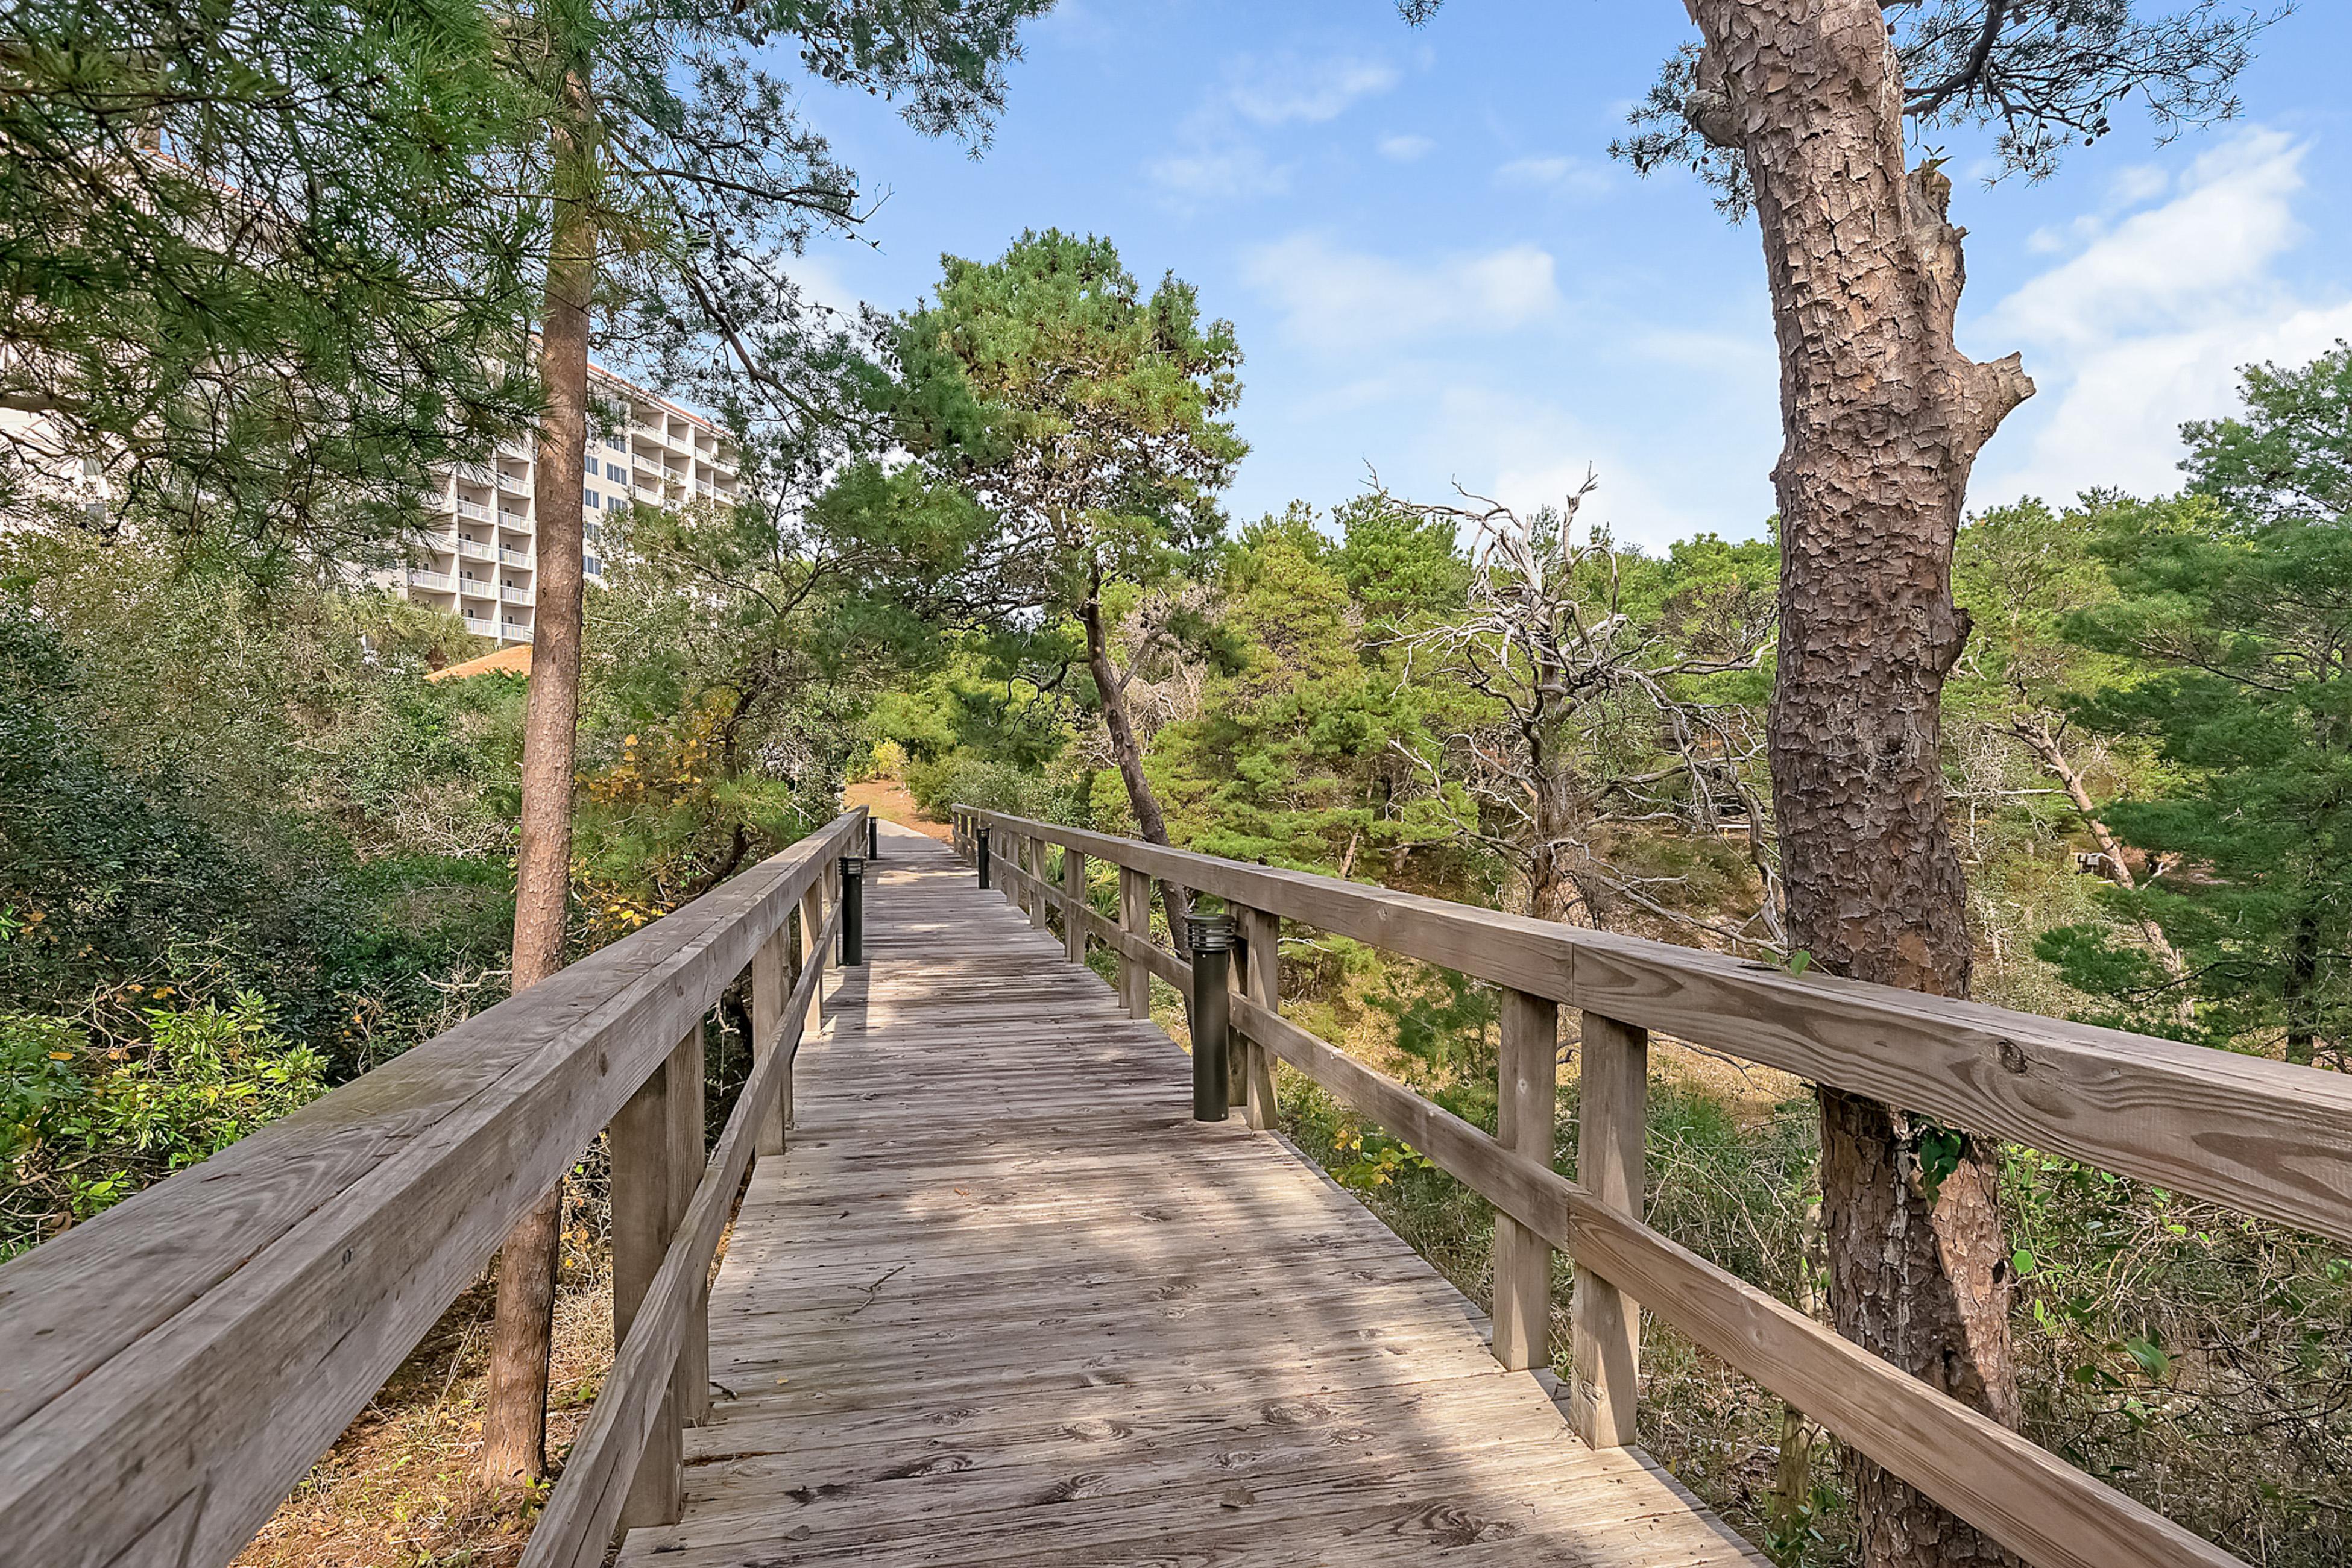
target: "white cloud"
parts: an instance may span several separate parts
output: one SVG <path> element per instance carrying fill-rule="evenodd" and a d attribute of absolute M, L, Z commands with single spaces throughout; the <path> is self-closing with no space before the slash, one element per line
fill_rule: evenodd
<path fill-rule="evenodd" d="M 1417 161 L 1434 150 L 1436 142 L 1429 137 L 1416 134 L 1395 134 L 1382 137 L 1376 145 L 1381 156 L 1394 162 L 1409 162 Z"/>
<path fill-rule="evenodd" d="M 1302 62 L 1294 57 L 1277 60 L 1241 62 L 1230 71 L 1224 98 L 1241 117 L 1261 126 L 1326 122 L 1338 117 L 1359 99 L 1387 91 L 1400 80 L 1397 68 L 1383 62 L 1349 58 Z"/>
<path fill-rule="evenodd" d="M 1289 189 L 1289 167 L 1275 163 L 1261 148 L 1246 143 L 1231 141 L 1214 145 L 1204 143 L 1182 153 L 1172 153 L 1154 161 L 1149 168 L 1152 177 L 1167 193 L 1188 201 L 1203 203 L 1226 198 L 1278 194 Z"/>
<path fill-rule="evenodd" d="M 1598 194 L 1609 189 L 1610 182 L 1606 171 L 1586 160 L 1564 155 L 1521 158 L 1504 163 L 1496 170 L 1494 179 L 1499 186 L 1548 190 L 1576 194 Z"/>
<path fill-rule="evenodd" d="M 2179 487 L 2179 423 L 2234 408 L 2240 365 L 2263 360 L 2303 361 L 2352 331 L 2352 299 L 2308 297 L 2281 274 L 2280 263 L 2305 236 L 2293 209 L 2305 189 L 2305 144 L 2272 131 L 2242 132 L 2195 160 L 2176 180 L 2129 170 L 2117 187 L 2116 210 L 2094 219 L 2071 255 L 1998 302 L 1967 335 L 1999 353 L 2018 347 L 2042 391 L 1997 438 L 1971 489 L 1976 505 L 1996 504 L 2027 492 L 2063 501 L 2086 487 L 2112 485 L 2146 494 Z"/>
<path fill-rule="evenodd" d="M 1310 59 L 1286 56 L 1273 58 L 1243 57 L 1227 66 L 1222 84 L 1178 126 L 1171 151 L 1147 165 L 1151 179 L 1183 204 L 1196 204 L 1222 199 L 1281 193 L 1289 187 L 1289 166 L 1275 160 L 1255 138 L 1263 131 L 1329 122 L 1361 99 L 1390 90 L 1401 78 L 1396 67 L 1376 60 L 1341 57 Z"/>
<path fill-rule="evenodd" d="M 1524 395 L 1473 384 L 1446 387 L 1436 398 L 1431 434 L 1461 486 L 1521 509 L 1560 503 L 1592 474 L 1599 485 L 1580 515 L 1586 525 L 1607 525 L 1619 541 L 1654 549 L 1703 529 L 1725 530 L 1725 519 L 1689 512 L 1669 498 L 1628 450 L 1565 409 Z"/>
<path fill-rule="evenodd" d="M 1340 352 L 1447 332 L 1494 332 L 1529 325 L 1555 314 L 1560 304 L 1551 254 L 1527 243 L 1414 264 L 1339 247 L 1319 235 L 1301 235 L 1252 250 L 1244 260 L 1244 277 L 1281 308 L 1286 331 L 1297 341 L 1328 352 Z"/>

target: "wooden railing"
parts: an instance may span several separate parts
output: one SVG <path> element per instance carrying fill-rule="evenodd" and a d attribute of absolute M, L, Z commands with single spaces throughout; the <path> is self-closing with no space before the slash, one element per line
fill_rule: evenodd
<path fill-rule="evenodd" d="M 671 915 L 0 1269 L 0 1561 L 54 1568 L 199 1568 L 227 1563 L 484 1266 L 511 1226 L 609 1126 L 616 1359 L 526 1549 L 530 1568 L 587 1568 L 603 1561 L 615 1525 L 675 1521 L 681 1504 L 681 1427 L 708 1409 L 707 1278 L 715 1249 L 751 1158 L 783 1148 L 794 1051 L 821 1008 L 821 977 L 840 919 L 838 862 L 869 842 L 862 808 Z M 704 1160 L 703 1019 L 748 967 L 752 992 L 754 1066 L 708 1160 Z"/>
<path fill-rule="evenodd" d="M 1551 1247 L 1572 1259 L 1570 1415 L 1579 1433 L 1596 1448 L 1632 1443 L 1643 1308 L 2030 1563 L 2051 1568 L 2236 1563 L 2240 1561 L 1675 1243 L 1642 1222 L 1647 1038 L 1651 1030 L 2287 1224 L 2352 1242 L 2352 1084 L 2340 1075 L 1511 915 L 1310 874 L 1261 867 L 970 808 L 955 810 L 952 841 L 1042 925 L 1057 911 L 1073 961 L 1090 940 L 1118 954 L 1121 996 L 1142 1017 L 1150 975 L 1188 988 L 1191 967 L 1150 938 L 1149 887 L 1153 879 L 1225 901 L 1247 941 L 1229 1008 L 1244 1045 L 1235 1070 L 1254 1127 L 1274 1121 L 1270 1059 L 1286 1062 L 1491 1201 L 1497 1210 L 1494 1350 L 1512 1368 L 1547 1364 Z M 1503 990 L 1499 1134 L 1491 1136 L 1281 1018 L 1276 936 L 1285 919 L 1490 981 Z M 1581 1009 L 1579 1182 L 1552 1170 L 1558 1008 Z M 1087 902 L 1088 859 L 1119 867 L 1120 918 L 1114 924 Z M 1048 846 L 1064 852 L 1059 878 L 1049 877 Z"/>

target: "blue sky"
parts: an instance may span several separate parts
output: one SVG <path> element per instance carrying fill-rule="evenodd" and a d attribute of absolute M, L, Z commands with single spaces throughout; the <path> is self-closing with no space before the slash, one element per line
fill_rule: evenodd
<path fill-rule="evenodd" d="M 1779 439 L 1775 361 L 1755 228 L 1726 225 L 1686 177 L 1639 178 L 1605 154 L 1628 107 L 1688 30 L 1674 0 L 1452 0 L 1429 26 L 1407 29 L 1388 0 L 1067 0 L 1028 32 L 1005 113 L 982 159 L 920 139 L 870 100 L 812 89 L 812 113 L 881 203 L 861 243 L 820 241 L 801 269 L 820 298 L 906 308 L 936 280 L 940 253 L 992 257 L 1025 226 L 1108 234 L 1147 282 L 1170 269 L 1198 286 L 1205 310 L 1234 320 L 1246 360 L 1238 423 L 1253 448 L 1228 500 L 1244 520 L 1299 498 L 1327 507 L 1360 489 L 1369 465 L 1397 492 L 1437 498 L 1455 483 L 1520 504 L 1557 498 L 1592 466 L 1601 484 L 1587 515 L 1650 547 L 1704 529 L 1743 538 L 1761 530 Z M 2146 493 L 2174 486 L 2179 422 L 2228 411 L 2239 362 L 2306 359 L 2352 331 L 2351 117 L 2340 85 L 2352 65 L 2352 5 L 2311 0 L 2263 40 L 2240 121 L 2160 147 L 2131 119 L 2044 184 L 1981 185 L 1981 146 L 1944 138 L 1959 186 L 1953 218 L 1970 231 L 1960 342 L 1980 359 L 2021 350 L 2042 392 L 2011 419 L 1978 466 L 1973 506 L 2109 484 Z"/>

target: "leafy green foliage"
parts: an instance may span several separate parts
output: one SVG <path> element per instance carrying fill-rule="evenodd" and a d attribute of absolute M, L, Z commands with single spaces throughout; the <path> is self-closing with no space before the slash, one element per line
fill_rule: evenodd
<path fill-rule="evenodd" d="M 1107 238 L 1029 231 L 993 263 L 946 257 L 934 302 L 898 321 L 887 344 L 897 378 L 887 395 L 891 425 L 900 443 L 930 470 L 962 486 L 994 517 L 996 529 L 973 544 L 1003 612 L 1033 607 L 1069 614 L 1095 599 L 1107 580 L 1150 583 L 1212 548 L 1224 518 L 1215 497 L 1246 449 L 1223 415 L 1237 400 L 1239 351 L 1228 321 L 1202 322 L 1195 290 L 1171 276 L 1146 296 Z"/>
<path fill-rule="evenodd" d="M 2069 632 L 2087 647 L 2131 662 L 2133 675 L 2081 695 L 2074 712 L 2102 732 L 2144 738 L 2180 777 L 2155 798 L 2118 801 L 2107 809 L 2117 832 L 2163 860 L 2162 875 L 2102 895 L 2122 915 L 2157 923 L 2192 961 L 2208 1039 L 2282 1051 L 2290 1061 L 2312 1061 L 2322 1048 L 2337 1053 L 2352 1023 L 2352 977 L 2345 957 L 2352 926 L 2352 681 L 2340 654 L 2352 637 L 2352 519 L 2307 519 L 2274 491 L 2270 521 L 2242 520 L 2200 497 L 2172 505 L 2110 505 L 2095 550 L 2116 583 L 2116 598 L 2070 617 Z M 2045 953 L 2076 984 L 2127 1004 L 2157 985 L 2146 960 L 2098 932 L 2068 927 L 2044 939 Z M 2274 402 L 2254 404 L 2248 426 L 2209 428 L 2194 464 L 2219 450 L 2226 460 L 2290 415 Z M 2243 483 L 2231 468 L 2216 485 L 2225 491 Z"/>
<path fill-rule="evenodd" d="M 432 0 L 400 9 L 294 0 L 262 9 L 213 6 L 199 16 L 167 0 L 70 0 L 7 9 L 0 37 L 0 392 L 10 408 L 43 416 L 0 436 L 0 509 L 110 531 L 129 517 L 147 532 L 267 574 L 306 571 L 318 557 L 367 557 L 421 528 L 433 465 L 483 455 L 494 434 L 526 423 L 535 406 L 528 383 L 494 367 L 520 364 L 534 214 L 513 197 L 508 152 L 529 106 L 503 71 L 494 15 L 468 0 Z"/>
<path fill-rule="evenodd" d="M 89 1217 L 173 1171 L 195 1164 L 324 1092 L 328 1063 L 316 1050 L 285 1039 L 264 998 L 248 991 L 220 1004 L 145 1009 L 143 1040 L 96 1049 L 68 1020 L 0 1012 L 0 1257 L 20 1249 L 58 1228 Z"/>

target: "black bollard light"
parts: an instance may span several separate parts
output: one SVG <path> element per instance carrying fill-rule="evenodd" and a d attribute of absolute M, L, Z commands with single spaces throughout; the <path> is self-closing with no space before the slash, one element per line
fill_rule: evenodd
<path fill-rule="evenodd" d="M 1231 917 L 1221 915 L 1192 919 L 1192 1033 L 1194 1114 L 1196 1121 L 1222 1122 L 1227 1119 L 1230 1097 L 1230 1006 L 1227 974 L 1235 934 Z"/>
<path fill-rule="evenodd" d="M 973 831 L 974 852 L 979 889 L 985 890 L 991 889 L 990 828 L 987 823 L 979 823 Z"/>
<path fill-rule="evenodd" d="M 878 861 L 878 820 L 869 813 L 867 820 L 867 859 Z"/>
<path fill-rule="evenodd" d="M 862 966 L 862 883 L 864 862 L 857 856 L 845 856 L 840 859 L 841 925 L 838 962 L 845 967 Z"/>

